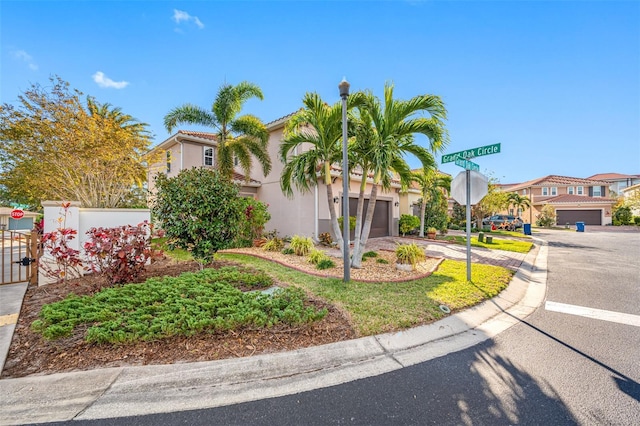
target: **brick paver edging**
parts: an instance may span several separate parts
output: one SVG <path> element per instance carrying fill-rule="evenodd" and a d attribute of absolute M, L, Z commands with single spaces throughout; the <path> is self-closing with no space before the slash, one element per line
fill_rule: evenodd
<path fill-rule="evenodd" d="M 322 278 L 330 278 L 339 279 L 339 277 L 308 271 L 265 256 L 259 254 L 236 251 L 232 249 L 223 250 L 219 253 L 231 253 L 251 256 L 276 263 L 282 266 L 310 275 L 316 276 Z M 429 276 L 439 268 L 440 264 L 446 259 L 442 258 L 439 258 L 436 263 L 431 269 L 431 270 L 423 274 L 404 279 L 396 279 L 380 281 L 381 280 L 373 280 L 351 279 L 351 281 L 365 283 L 393 282 L 396 283 L 407 282 L 425 278 Z"/>

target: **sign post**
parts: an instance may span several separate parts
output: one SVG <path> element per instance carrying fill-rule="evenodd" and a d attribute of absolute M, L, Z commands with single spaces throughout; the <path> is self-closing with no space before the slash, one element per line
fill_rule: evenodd
<path fill-rule="evenodd" d="M 501 144 L 495 144 L 474 148 L 450 154 L 446 154 L 442 156 L 442 163 L 456 162 L 454 163 L 466 170 L 454 178 L 451 184 L 451 196 L 459 203 L 465 202 L 466 208 L 466 232 L 467 254 L 467 281 L 471 281 L 471 206 L 476 204 L 488 193 L 488 181 L 487 177 L 479 173 L 479 165 L 469 160 L 478 156 L 490 155 L 500 152 Z"/>

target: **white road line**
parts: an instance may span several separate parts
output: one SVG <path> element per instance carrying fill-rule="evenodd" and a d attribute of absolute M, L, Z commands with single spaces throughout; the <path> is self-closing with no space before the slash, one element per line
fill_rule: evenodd
<path fill-rule="evenodd" d="M 567 304 L 548 301 L 545 304 L 545 310 L 575 315 L 601 320 L 640 327 L 640 316 L 636 315 L 616 312 Z"/>

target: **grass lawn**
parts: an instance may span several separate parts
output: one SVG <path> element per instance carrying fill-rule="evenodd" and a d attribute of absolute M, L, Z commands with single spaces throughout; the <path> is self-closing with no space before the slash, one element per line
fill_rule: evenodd
<path fill-rule="evenodd" d="M 439 308 L 439 304 L 445 304 L 453 311 L 472 306 L 496 295 L 507 286 L 512 277 L 513 272 L 505 268 L 487 265 L 472 265 L 472 283 L 466 282 L 466 262 L 446 260 L 442 263 L 437 271 L 427 278 L 406 282 L 357 283 L 353 282 L 345 284 L 342 280 L 322 278 L 308 275 L 265 260 L 238 254 L 225 253 L 220 255 L 221 259 L 242 263 L 263 271 L 281 281 L 300 288 L 340 307 L 349 314 L 359 335 L 363 336 L 404 329 L 420 324 L 431 322 L 445 316 Z"/>
<path fill-rule="evenodd" d="M 478 247 L 523 253 L 528 253 L 533 246 L 533 243 L 527 241 L 523 241 L 508 239 L 500 239 L 495 237 L 496 232 L 492 232 L 489 234 L 485 234 L 485 241 L 483 242 L 478 241 L 478 238 L 474 236 L 471 237 L 471 246 Z M 454 235 L 456 236 L 448 236 L 444 237 L 445 240 L 462 244 L 466 244 L 466 237 L 464 236 Z M 491 235 L 493 239 L 492 243 L 486 243 L 486 237 Z"/>

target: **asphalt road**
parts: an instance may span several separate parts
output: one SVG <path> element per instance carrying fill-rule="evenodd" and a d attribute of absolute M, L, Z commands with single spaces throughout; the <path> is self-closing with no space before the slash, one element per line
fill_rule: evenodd
<path fill-rule="evenodd" d="M 538 234 L 549 242 L 547 301 L 534 314 L 494 338 L 462 351 L 393 372 L 340 385 L 299 394 L 218 408 L 135 417 L 76 422 L 71 424 L 138 425 L 177 424 L 204 425 L 322 425 L 332 424 L 377 425 L 572 425 L 640 425 L 640 233 L 590 232 L 581 233 L 556 231 Z"/>

